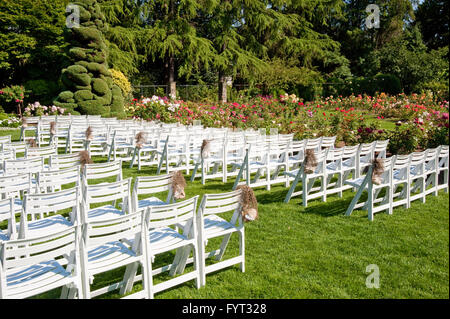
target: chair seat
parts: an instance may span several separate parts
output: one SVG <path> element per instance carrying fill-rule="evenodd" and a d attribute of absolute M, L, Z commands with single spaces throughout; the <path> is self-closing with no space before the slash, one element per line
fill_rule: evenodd
<path fill-rule="evenodd" d="M 362 177 L 356 179 L 350 180 L 345 181 L 344 184 L 352 186 L 358 188 L 362 185 L 362 183 L 366 176 L 362 176 Z M 373 184 L 373 188 L 379 188 L 384 187 L 389 184 L 387 183 L 382 182 L 381 184 Z M 368 184 L 366 184 L 364 189 L 368 189 Z"/>
<path fill-rule="evenodd" d="M 283 172 L 284 175 L 289 175 L 287 176 L 294 177 L 294 179 L 297 175 L 299 171 L 299 169 L 294 169 L 296 170 L 288 171 Z"/>
<path fill-rule="evenodd" d="M 168 156 L 172 156 L 187 155 L 187 151 L 181 150 L 171 150 L 169 151 L 168 152 Z"/>
<path fill-rule="evenodd" d="M 18 213 L 22 211 L 23 203 L 21 199 L 17 198 L 15 198 L 13 204 L 13 209 L 15 213 Z M 5 208 L 5 206 L 9 206 L 10 205 L 9 202 L 5 202 L 5 201 L 1 204 L 0 208 Z"/>
<path fill-rule="evenodd" d="M 117 217 L 125 215 L 123 214 L 125 213 L 111 205 L 106 205 L 104 206 L 95 208 L 88 211 L 88 218 L 92 220 L 107 219 L 108 219 Z"/>
<path fill-rule="evenodd" d="M 37 220 L 28 222 L 27 225 L 27 233 L 26 237 L 34 237 L 41 236 L 46 234 L 58 232 L 70 227 L 74 225 L 62 215 L 54 215 Z M 18 231 L 20 226 L 18 224 Z"/>
<path fill-rule="evenodd" d="M 175 230 L 169 227 L 160 227 L 162 228 L 151 229 L 149 233 L 149 237 L 151 248 L 150 254 L 153 255 L 172 250 L 185 245 L 189 243 L 187 241 L 194 241 L 189 239 Z"/>
<path fill-rule="evenodd" d="M 157 149 L 156 147 L 152 146 L 144 146 L 138 150 L 141 152 L 156 151 Z"/>
<path fill-rule="evenodd" d="M 336 162 L 328 163 L 326 167 L 328 171 L 336 171 L 338 168 L 338 166 Z M 352 161 L 350 160 L 346 160 L 342 162 L 342 169 L 347 169 L 352 168 Z"/>
<path fill-rule="evenodd" d="M 130 263 L 130 259 L 137 259 L 136 254 L 128 247 L 123 243 L 119 241 L 113 241 L 94 248 L 88 248 L 88 264 L 89 272 L 93 274 L 103 272 L 109 269 L 117 268 Z"/>
<path fill-rule="evenodd" d="M 129 143 L 117 143 L 116 141 L 115 146 L 117 148 L 126 148 L 133 147 L 133 145 Z"/>
<path fill-rule="evenodd" d="M 35 295 L 41 291 L 45 291 L 65 285 L 73 281 L 71 272 L 69 272 L 55 260 L 52 260 L 44 262 L 30 266 L 27 266 L 6 275 L 6 283 L 8 287 L 8 298 L 24 298 Z M 46 289 L 37 289 L 40 287 L 44 287 Z"/>
<path fill-rule="evenodd" d="M 244 156 L 238 155 L 228 154 L 227 157 L 226 156 L 228 162 L 237 161 L 242 161 L 244 158 Z"/>
<path fill-rule="evenodd" d="M 215 162 L 223 162 L 223 158 L 218 156 L 212 156 L 208 157 L 204 159 L 204 163 L 206 162 L 210 163 Z"/>
<path fill-rule="evenodd" d="M 205 238 L 211 238 L 222 235 L 225 233 L 233 232 L 238 230 L 238 228 L 237 228 L 229 222 L 222 218 L 216 215 L 212 214 L 213 215 L 209 215 L 205 216 L 204 221 L 204 230 Z"/>
<path fill-rule="evenodd" d="M 141 200 L 138 201 L 138 209 L 151 206 L 163 205 L 168 204 L 156 197 L 151 197 L 149 198 L 148 198 Z"/>
<path fill-rule="evenodd" d="M 0 241 L 8 241 L 10 238 L 6 230 L 0 230 Z"/>
<path fill-rule="evenodd" d="M 349 185 L 350 185 L 354 187 L 359 187 L 361 186 L 363 181 L 365 178 L 365 176 L 355 179 L 349 180 L 347 180 L 343 183 Z M 366 187 L 367 189 L 367 186 Z"/>

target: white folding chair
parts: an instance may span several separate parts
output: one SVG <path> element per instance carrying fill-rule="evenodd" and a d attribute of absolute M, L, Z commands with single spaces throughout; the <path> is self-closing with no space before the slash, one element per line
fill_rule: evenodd
<path fill-rule="evenodd" d="M 84 140 L 85 146 L 85 150 L 89 151 L 90 156 L 108 156 L 108 148 L 107 146 L 109 138 L 109 133 L 107 128 L 103 123 L 98 123 L 96 126 L 89 124 L 93 131 L 93 140 Z"/>
<path fill-rule="evenodd" d="M 335 146 L 335 142 L 337 137 L 336 136 L 332 136 L 328 137 L 329 136 L 323 136 L 321 139 L 321 144 L 320 146 L 322 149 L 327 148 L 333 149 Z"/>
<path fill-rule="evenodd" d="M 26 120 L 26 126 L 21 125 L 21 130 L 19 140 L 25 142 L 29 139 L 34 138 L 36 137 L 37 129 L 38 124 L 40 120 L 40 116 L 37 116 L 33 117 L 27 117 L 22 120 Z M 27 132 L 31 132 L 32 133 L 27 135 Z"/>
<path fill-rule="evenodd" d="M 17 235 L 17 232 L 15 220 L 15 207 L 14 198 L 10 197 L 12 198 L 6 199 L 0 199 L 0 223 L 6 220 L 8 221 L 7 230 L 0 229 L 0 241 L 6 241 L 11 239 L 15 239 Z"/>
<path fill-rule="evenodd" d="M 66 298 L 75 298 L 77 293 L 79 298 L 83 298 L 81 278 L 81 271 L 79 253 L 79 247 L 80 232 L 77 226 L 72 226 L 58 233 L 48 234 L 44 234 L 35 238 L 19 239 L 0 242 L 0 299 L 22 299 L 37 295 L 52 290 L 56 288 L 63 287 L 61 297 Z"/>
<path fill-rule="evenodd" d="M 145 135 L 145 143 L 140 147 L 134 145 L 133 151 L 133 155 L 130 164 L 130 168 L 132 168 L 137 158 L 138 170 L 141 170 L 141 166 L 158 166 L 160 161 L 159 156 L 162 153 L 164 145 L 160 144 L 159 134 L 152 129 L 147 129 L 143 131 Z"/>
<path fill-rule="evenodd" d="M 195 280 L 197 289 L 201 286 L 200 248 L 199 250 L 197 225 L 195 217 L 198 195 L 187 200 L 168 205 L 154 206 L 147 207 L 145 222 L 145 239 L 143 245 L 147 255 L 147 267 L 149 283 L 150 298 L 154 298 L 154 294 L 181 284 L 191 280 Z M 176 254 L 172 263 L 155 269 L 152 263 L 156 264 L 157 256 L 174 250 L 176 250 Z M 154 285 L 153 276 L 167 271 L 172 276 L 178 274 L 180 275 Z M 193 249 L 193 254 L 194 270 L 185 273 L 185 268 L 191 249 Z M 185 225 L 182 233 L 176 231 L 173 227 L 181 223 Z M 142 276 L 136 276 L 136 280 L 140 280 Z"/>
<path fill-rule="evenodd" d="M 21 215 L 19 229 L 19 238 L 37 237 L 46 234 L 58 232 L 77 224 L 79 220 L 79 216 L 81 200 L 80 187 L 73 188 L 52 193 L 36 194 L 27 194 L 24 198 L 23 210 Z M 69 218 L 62 216 L 69 209 Z"/>
<path fill-rule="evenodd" d="M 384 164 L 384 172 L 380 175 L 381 184 L 374 184 L 372 181 L 373 164 L 369 166 L 368 171 L 366 175 L 358 178 L 346 181 L 345 183 L 357 189 L 357 191 L 346 212 L 346 216 L 349 216 L 354 210 L 362 207 L 368 210 L 368 219 L 372 221 L 375 213 L 382 211 L 386 211 L 389 215 L 392 214 L 392 179 L 393 171 L 392 169 L 395 158 L 391 157 L 390 158 L 382 159 Z M 364 191 L 367 191 L 368 195 L 367 201 L 362 203 L 358 203 L 361 196 Z M 377 198 L 383 188 L 386 190 L 383 197 Z"/>
<path fill-rule="evenodd" d="M 338 193 L 339 197 L 342 197 L 343 187 L 343 169 L 344 163 L 343 165 L 344 157 L 343 159 L 344 152 L 344 148 L 335 148 L 333 147 L 328 150 L 325 169 L 326 180 L 326 184 L 325 189 L 327 196 L 333 194 Z M 332 178 L 337 176 L 337 181 L 332 183 Z"/>
<path fill-rule="evenodd" d="M 132 196 L 132 204 L 133 212 L 140 210 L 149 206 L 160 205 L 168 204 L 173 201 L 172 182 L 172 174 L 164 174 L 166 175 L 148 176 L 137 176 L 133 187 Z M 151 195 L 160 194 L 164 192 L 168 192 L 167 193 L 165 201 L 155 196 L 148 197 L 142 198 L 143 195 Z"/>
<path fill-rule="evenodd" d="M 246 155 L 246 147 L 243 134 L 240 132 L 236 133 L 234 132 L 232 133 L 228 133 L 225 143 L 225 162 L 224 166 L 225 182 L 227 181 L 228 177 L 233 176 L 237 176 L 240 170 L 238 170 L 239 165 L 243 162 Z M 228 168 L 231 164 L 231 169 L 229 170 Z"/>
<path fill-rule="evenodd" d="M 73 120 L 67 132 L 65 153 L 71 154 L 77 152 L 82 151 L 86 149 L 85 141 L 86 139 L 86 135 L 87 123 L 84 121 L 80 123 L 77 123 Z"/>
<path fill-rule="evenodd" d="M 176 170 L 185 170 L 187 175 L 189 172 L 189 161 L 190 157 L 189 150 L 189 135 L 183 134 L 182 135 L 176 134 L 169 134 L 164 144 L 164 147 L 160 156 L 160 161 L 157 170 L 157 174 L 160 174 L 161 169 L 165 169 L 166 173 Z M 171 164 L 176 164 L 172 167 Z"/>
<path fill-rule="evenodd" d="M 427 154 L 427 150 L 422 152 L 415 152 L 411 153 L 410 168 L 410 193 L 410 202 L 420 199 L 424 204 L 426 200 L 425 190 L 426 180 L 425 165 L 425 161 Z"/>
<path fill-rule="evenodd" d="M 226 175 L 225 173 L 226 167 L 224 166 L 225 162 L 225 141 L 223 138 L 219 138 L 210 140 L 210 155 L 206 158 L 202 158 L 202 154 L 198 153 L 198 158 L 194 161 L 195 165 L 192 172 L 191 181 L 194 181 L 196 173 L 199 167 L 201 170 L 201 181 L 204 186 L 207 179 L 221 178 L 224 183 Z M 222 171 L 219 170 L 222 169 Z"/>
<path fill-rule="evenodd" d="M 37 184 L 36 193 L 49 193 L 57 191 L 62 190 L 63 186 L 73 186 L 71 187 L 81 186 L 80 171 L 80 165 L 69 168 L 49 171 L 39 172 L 37 176 Z"/>
<path fill-rule="evenodd" d="M 425 159 L 424 171 L 425 177 L 425 190 L 424 188 L 425 195 L 432 194 L 437 197 L 438 193 L 438 187 L 437 189 L 438 181 L 438 170 L 439 154 L 442 147 L 428 149 Z"/>
<path fill-rule="evenodd" d="M 125 297 L 128 298 L 149 297 L 148 287 L 146 254 L 142 248 L 142 243 L 148 239 L 144 237 L 143 224 L 144 210 L 139 211 L 139 212 L 122 216 L 94 221 L 89 221 L 83 225 L 83 233 L 81 247 L 81 253 L 83 292 L 85 298 L 89 299 L 120 288 L 120 293 L 123 294 L 130 292 L 133 286 L 134 281 L 139 266 L 142 267 L 143 281 L 143 290 L 139 291 Z M 125 266 L 124 276 L 122 281 L 114 283 L 109 283 L 107 286 L 91 291 L 91 284 L 93 284 L 95 276 Z"/>
<path fill-rule="evenodd" d="M 70 121 L 62 120 L 58 116 L 56 123 L 56 134 L 52 136 L 52 138 L 51 143 L 57 147 L 58 149 L 63 148 L 65 149 L 67 145 L 68 141 L 67 140 L 69 134 L 70 126 Z"/>
<path fill-rule="evenodd" d="M 324 138 L 320 137 L 317 137 L 319 138 L 308 139 L 306 140 L 305 145 L 305 150 L 308 149 L 314 149 L 312 150 L 317 151 L 321 150 L 322 140 Z"/>
<path fill-rule="evenodd" d="M 357 153 L 356 170 L 355 178 L 359 178 L 362 174 L 363 170 L 372 165 L 372 162 L 375 157 L 374 152 L 375 154 L 375 149 L 376 141 L 375 141 L 371 143 L 363 143 L 359 145 L 359 148 Z"/>
<path fill-rule="evenodd" d="M 101 163 L 88 164 L 84 165 L 84 168 L 82 172 L 82 178 L 84 183 L 88 183 L 93 181 L 97 182 L 106 178 L 115 177 L 117 182 L 118 181 L 122 180 L 122 164 L 121 160 L 117 160 L 117 161 Z"/>
<path fill-rule="evenodd" d="M 25 158 L 28 158 L 41 157 L 45 159 L 48 159 L 51 155 L 58 155 L 56 146 L 48 146 L 44 147 L 37 147 L 35 148 L 31 147 L 27 147 L 25 150 Z"/>
<path fill-rule="evenodd" d="M 300 166 L 304 159 L 304 154 L 306 142 L 306 140 L 302 140 L 298 141 L 295 140 L 290 143 L 288 150 L 289 148 L 288 159 L 288 169 L 286 170 L 290 171 L 296 169 Z"/>
<path fill-rule="evenodd" d="M 326 201 L 327 192 L 326 191 L 327 178 L 326 171 L 326 160 L 329 149 L 325 148 L 324 150 L 317 151 L 313 148 L 317 163 L 317 166 L 314 172 L 310 174 L 305 174 L 305 160 L 302 164 L 299 169 L 285 172 L 285 174 L 294 179 L 286 196 L 284 202 L 288 203 L 292 197 L 302 195 L 302 203 L 304 207 L 307 207 L 308 201 L 316 198 L 321 197 L 322 201 Z M 302 181 L 302 190 L 295 192 L 296 187 L 300 180 Z M 320 180 L 320 187 L 313 187 L 316 180 Z"/>
<path fill-rule="evenodd" d="M 199 230 L 198 244 L 200 249 L 200 256 L 201 284 L 203 287 L 206 283 L 206 275 L 221 269 L 229 267 L 236 264 L 240 264 L 240 270 L 245 273 L 245 242 L 244 223 L 242 218 L 240 201 L 241 193 L 241 189 L 231 192 L 219 194 L 205 194 L 199 207 L 197 214 L 197 222 Z M 239 240 L 239 251 L 238 256 L 223 259 L 225 253 L 230 240 L 233 233 L 237 233 Z M 222 240 L 219 248 L 206 253 L 206 248 L 208 240 L 221 237 Z M 231 219 L 222 218 L 220 214 L 233 212 Z M 214 257 L 216 262 L 206 265 L 206 260 L 209 260 Z"/>
<path fill-rule="evenodd" d="M 82 204 L 82 222 L 87 222 L 92 220 L 107 219 L 124 215 L 131 212 L 131 178 L 130 178 L 116 182 L 96 184 L 92 185 L 85 185 L 84 194 L 84 200 Z M 121 200 L 121 209 L 116 208 L 116 203 Z M 111 203 L 106 205 L 99 205 L 99 204 Z"/>
<path fill-rule="evenodd" d="M 442 189 L 444 189 L 444 191 L 448 193 L 449 185 L 450 181 L 449 180 L 449 146 L 447 145 L 441 145 L 441 149 L 439 153 L 438 160 L 438 182 L 437 189 L 438 191 Z M 441 178 L 441 177 L 442 175 L 442 182 L 440 182 Z"/>
<path fill-rule="evenodd" d="M 2 144 L 7 144 L 11 143 L 11 135 L 3 135 L 5 136 L 0 136 L 0 146 L 4 145 Z M 1 151 L 1 147 L 0 149 Z"/>
<path fill-rule="evenodd" d="M 75 153 L 71 154 L 67 154 L 51 155 L 49 160 L 49 164 L 50 170 L 53 170 L 70 168 L 81 165 L 80 164 L 80 158 L 79 153 Z"/>
<path fill-rule="evenodd" d="M 135 131 L 130 129 L 114 129 L 109 142 L 107 143 L 108 159 L 108 163 L 112 157 L 114 161 L 116 160 L 119 155 L 122 160 L 131 160 L 131 151 L 134 147 Z"/>
<path fill-rule="evenodd" d="M 28 143 L 26 142 L 10 142 L 12 143 L 3 144 L 3 151 L 13 150 L 16 156 L 16 158 L 21 156 L 17 156 L 20 154 L 24 154 L 27 147 L 28 147 Z"/>
<path fill-rule="evenodd" d="M 40 157 L 32 157 L 34 158 L 24 159 L 24 158 L 13 160 L 8 160 L 4 161 L 3 167 L 5 176 L 10 175 L 15 175 L 19 174 L 30 173 L 35 174 L 44 170 L 44 158 Z"/>
<path fill-rule="evenodd" d="M 266 186 L 266 190 L 270 190 L 271 184 L 278 183 L 285 183 L 285 178 L 274 181 L 271 180 L 271 171 L 276 170 L 281 166 L 286 167 L 286 163 L 283 157 L 280 160 L 280 156 L 284 154 L 286 150 L 276 151 L 272 150 L 263 143 L 248 144 L 245 157 L 241 163 L 236 163 L 233 165 L 240 168 L 233 187 L 234 191 L 238 185 L 245 184 L 252 187 Z M 276 159 L 271 159 L 271 155 L 275 154 Z M 245 182 L 240 182 L 241 177 L 244 177 Z M 251 177 L 251 173 L 256 173 L 252 179 Z M 259 178 L 265 175 L 265 179 Z"/>
<path fill-rule="evenodd" d="M 3 175 L 3 162 L 6 160 L 15 160 L 16 158 L 15 152 L 12 148 L 12 150 L 8 150 L 2 151 L 0 153 L 0 175 Z"/>
<path fill-rule="evenodd" d="M 381 141 L 378 141 L 380 140 L 375 141 L 374 153 L 375 153 L 377 158 L 386 158 L 387 154 L 387 148 L 389 141 L 389 139 Z"/>
<path fill-rule="evenodd" d="M 411 155 L 396 155 L 393 161 L 392 191 L 392 208 L 399 206 L 404 206 L 404 208 L 410 208 L 410 179 L 410 167 Z M 401 191 L 397 191 L 400 186 L 401 186 Z"/>
<path fill-rule="evenodd" d="M 35 183 L 32 177 L 32 173 L 26 173 L 22 174 L 12 175 L 0 177 L 0 199 L 14 198 L 14 212 L 21 212 L 23 203 L 21 199 L 25 194 L 29 193 L 33 193 L 35 189 Z"/>

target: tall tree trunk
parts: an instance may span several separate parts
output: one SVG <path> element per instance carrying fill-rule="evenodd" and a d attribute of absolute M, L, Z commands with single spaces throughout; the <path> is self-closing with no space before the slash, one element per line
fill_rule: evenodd
<path fill-rule="evenodd" d="M 173 99 L 176 99 L 176 91 L 175 72 L 175 60 L 173 56 L 170 56 L 168 59 L 167 68 L 168 66 L 168 81 L 169 93 L 169 97 Z"/>
<path fill-rule="evenodd" d="M 218 92 L 218 97 L 219 103 L 227 103 L 227 83 L 225 74 L 223 72 L 219 72 Z"/>
<path fill-rule="evenodd" d="M 176 92 L 175 71 L 175 59 L 173 55 L 168 56 L 168 77 L 169 97 L 172 99 L 176 99 Z M 170 7 L 169 15 L 170 15 L 172 20 L 175 16 L 175 0 L 171 0 L 169 5 Z M 171 30 L 172 34 L 175 30 Z"/>
<path fill-rule="evenodd" d="M 219 69 L 218 90 L 218 97 L 219 103 L 227 103 L 227 89 L 226 76 L 224 71 L 220 70 Z M 222 45 L 220 53 L 222 53 L 225 51 L 227 44 L 226 46 L 226 42 Z"/>

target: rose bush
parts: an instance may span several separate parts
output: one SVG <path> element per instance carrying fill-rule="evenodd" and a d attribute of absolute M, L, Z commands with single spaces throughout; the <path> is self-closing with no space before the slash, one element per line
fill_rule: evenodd
<path fill-rule="evenodd" d="M 58 115 L 62 115 L 65 113 L 65 109 L 61 107 L 54 106 L 44 106 L 39 103 L 40 102 L 36 102 L 28 105 L 24 110 L 23 116 L 27 117 L 36 116 Z"/>
<path fill-rule="evenodd" d="M 448 101 L 438 102 L 433 96 L 424 94 L 420 95 L 414 94 L 408 96 L 404 94 L 393 96 L 382 93 L 375 96 L 361 95 L 345 97 L 340 96 L 323 98 L 319 100 L 305 102 L 294 95 L 284 94 L 278 97 L 268 96 L 258 96 L 254 98 L 243 98 L 238 102 L 222 104 L 211 102 L 198 103 L 181 101 L 172 101 L 165 97 L 157 97 L 136 99 L 126 107 L 129 117 L 150 120 L 157 120 L 168 123 L 179 122 L 185 125 L 192 125 L 195 120 L 200 120 L 202 125 L 212 127 L 225 127 L 246 129 L 277 128 L 280 133 L 293 133 L 297 139 L 336 135 L 337 143 L 351 145 L 371 142 L 375 140 L 390 139 L 390 152 L 395 153 L 402 153 L 448 143 Z M 400 123 L 394 129 L 383 129 L 381 124 L 387 121 Z M 376 118 L 376 121 L 368 121 L 369 117 Z"/>

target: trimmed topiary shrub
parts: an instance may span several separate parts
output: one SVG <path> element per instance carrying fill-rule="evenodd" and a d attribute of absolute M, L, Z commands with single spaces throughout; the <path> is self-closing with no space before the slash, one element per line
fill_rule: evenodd
<path fill-rule="evenodd" d="M 103 79 L 99 78 L 95 78 L 94 80 L 93 78 L 92 84 L 93 92 L 94 92 L 98 95 L 102 96 L 106 94 L 109 90 L 108 84 Z"/>
<path fill-rule="evenodd" d="M 78 102 L 88 100 L 92 100 L 93 98 L 93 93 L 89 90 L 80 90 L 76 92 L 75 91 L 74 97 L 77 103 Z"/>
<path fill-rule="evenodd" d="M 78 102 L 78 105 L 80 110 L 82 114 L 101 115 L 109 115 L 109 107 L 102 105 L 99 101 L 95 100 L 87 100 L 89 101 L 84 101 Z"/>
<path fill-rule="evenodd" d="M 74 95 L 71 91 L 64 91 L 62 92 L 61 92 L 59 96 L 60 96 L 61 100 L 64 102 L 70 102 L 67 100 L 73 99 Z"/>
<path fill-rule="evenodd" d="M 125 112 L 123 107 L 124 103 L 124 98 L 123 98 L 121 89 L 116 85 L 113 85 L 112 90 L 112 99 L 111 112 L 111 116 L 119 118 L 124 118 L 125 116 Z"/>
<path fill-rule="evenodd" d="M 103 34 L 107 27 L 104 16 L 96 0 L 81 0 L 73 3 L 80 6 L 80 27 L 68 29 L 66 33 L 67 41 L 72 45 L 68 54 L 72 61 L 72 65 L 62 70 L 61 79 L 64 89 L 54 101 L 54 105 L 59 105 L 75 112 L 78 111 L 82 114 L 91 114 L 96 115 L 109 116 L 113 108 L 115 113 L 120 114 L 124 113 L 124 106 L 122 92 L 118 87 L 113 91 L 113 79 L 107 63 L 108 49 Z"/>

